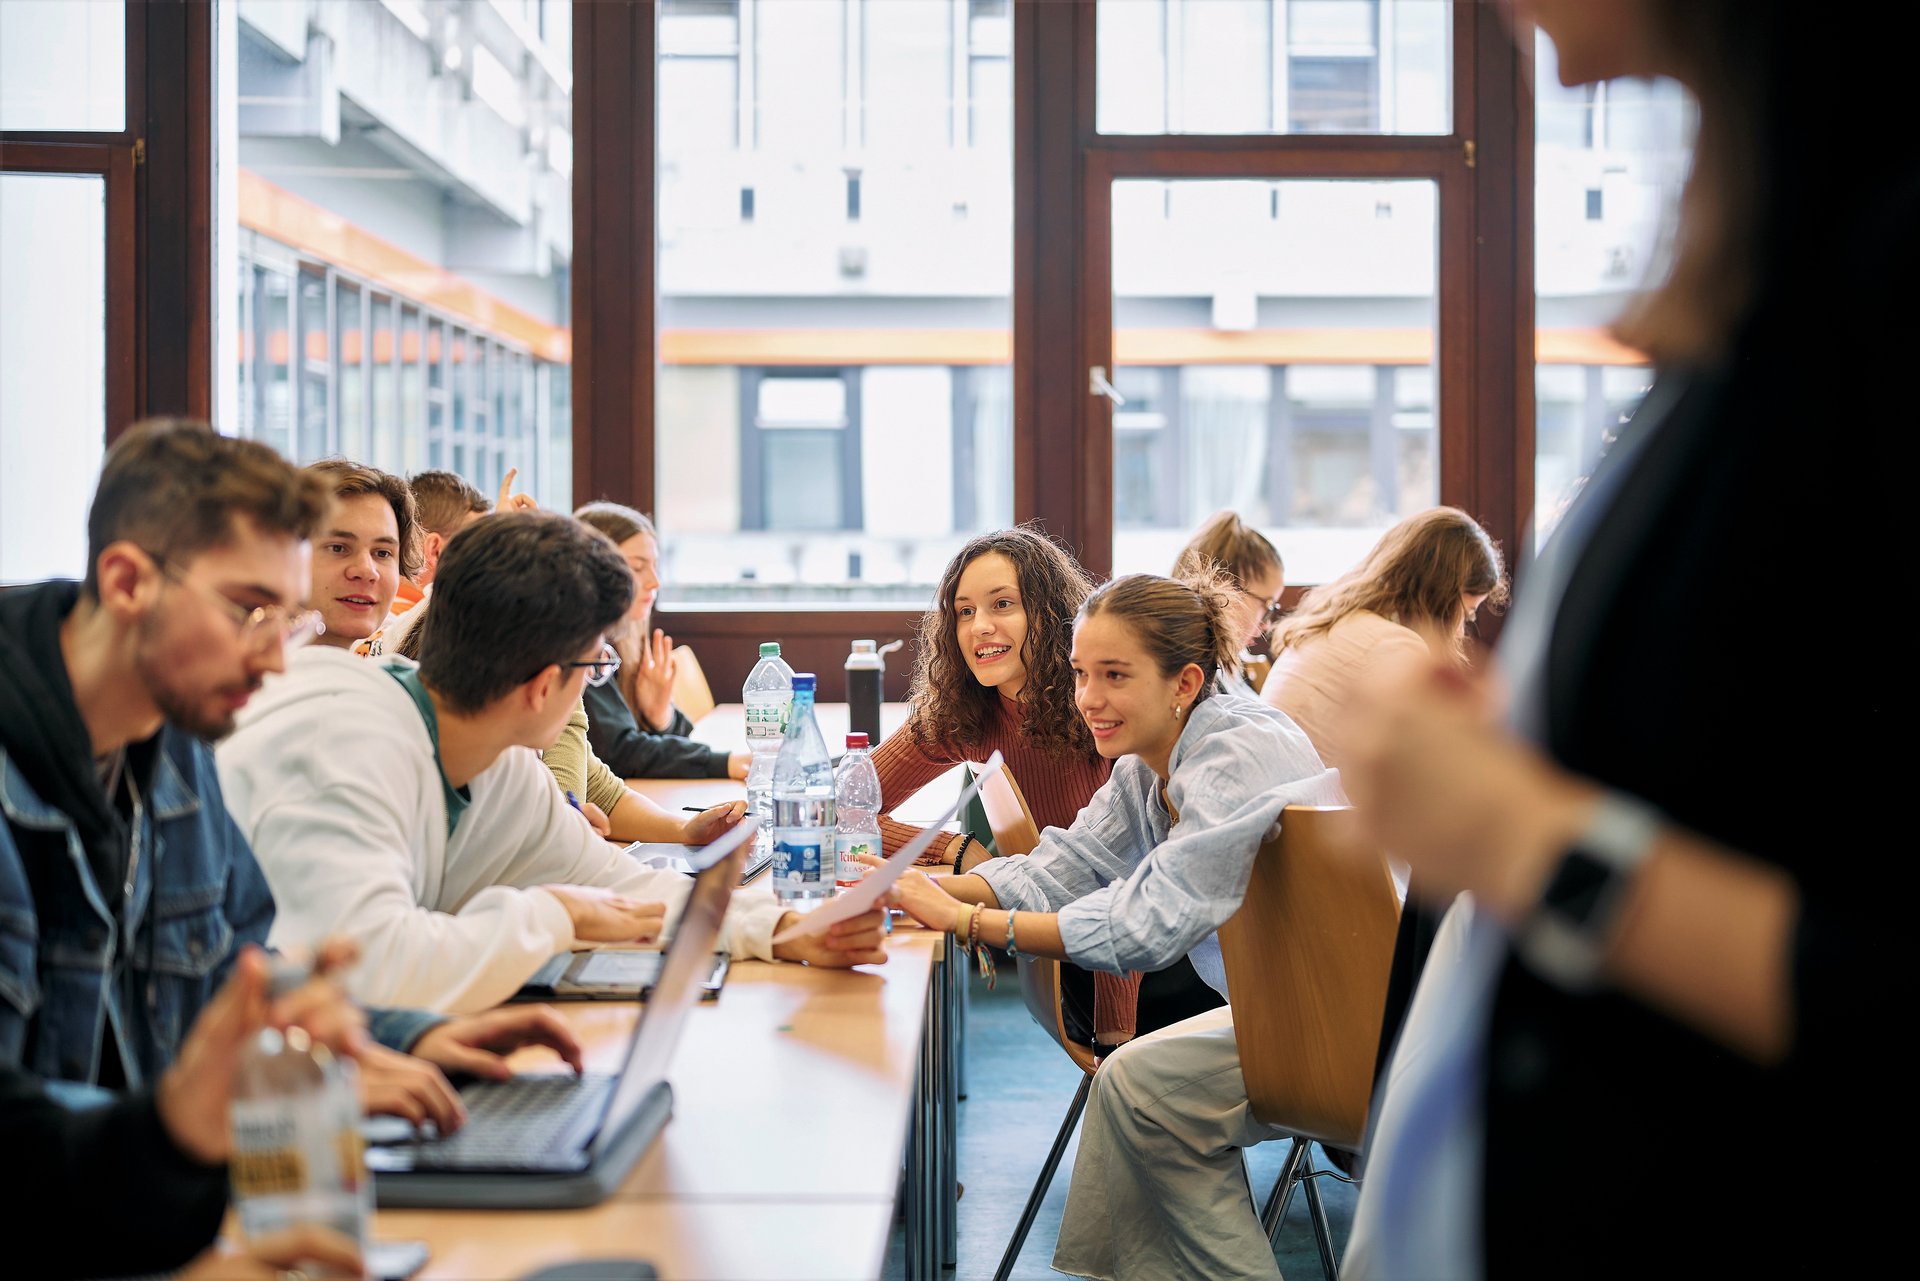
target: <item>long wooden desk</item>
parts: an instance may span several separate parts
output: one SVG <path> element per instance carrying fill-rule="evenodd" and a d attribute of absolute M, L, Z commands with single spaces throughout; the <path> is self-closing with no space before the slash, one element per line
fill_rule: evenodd
<path fill-rule="evenodd" d="M 612 1199 L 590 1210 L 560 1212 L 382 1211 L 374 1224 L 379 1238 L 424 1238 L 433 1251 L 425 1277 L 464 1278 L 516 1277 L 546 1264 L 575 1259 L 637 1257 L 652 1261 L 667 1281 L 878 1277 L 883 1265 L 905 1148 L 946 1128 L 947 1117 L 926 1118 L 919 1104 L 932 1079 L 925 1045 L 937 1004 L 928 995 L 944 978 L 941 937 L 903 928 L 890 940 L 888 965 L 848 973 L 760 963 L 736 964 L 718 1004 L 695 1010 L 670 1074 L 675 1094 L 674 1118 Z M 622 1051 L 637 1006 L 575 1003 L 559 1007 L 587 1045 L 590 1068 L 607 1069 Z M 938 1223 L 913 1223 L 936 1207 L 936 1189 L 916 1186 L 910 1194 L 910 1275 L 937 1275 Z M 524 1068 L 552 1069 L 552 1056 L 528 1052 Z M 951 1217 L 950 1182 L 943 1190 Z"/>

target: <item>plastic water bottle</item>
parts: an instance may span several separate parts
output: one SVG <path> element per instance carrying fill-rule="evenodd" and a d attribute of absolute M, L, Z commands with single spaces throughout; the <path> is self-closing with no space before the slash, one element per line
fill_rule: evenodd
<path fill-rule="evenodd" d="M 785 733 L 773 770 L 773 885 L 776 898 L 793 905 L 814 905 L 831 897 L 835 891 L 836 818 L 834 768 L 814 715 L 815 675 L 801 672 L 793 677 L 793 696 Z"/>
<path fill-rule="evenodd" d="M 762 825 L 756 837 L 757 853 L 769 853 L 772 845 L 772 792 L 774 765 L 782 743 L 793 692 L 793 670 L 780 658 L 780 644 L 769 642 L 760 645 L 760 659 L 750 673 L 743 689 L 747 738 L 750 760 L 746 787 L 749 816 L 760 818 Z"/>
<path fill-rule="evenodd" d="M 856 860 L 859 855 L 881 855 L 882 846 L 878 817 L 881 807 L 881 788 L 868 750 L 869 740 L 867 733 L 853 732 L 846 736 L 846 751 L 835 774 L 837 832 L 836 841 L 836 889 L 844 889 L 859 882 L 872 869 Z"/>
<path fill-rule="evenodd" d="M 248 1239 L 312 1223 L 337 1231 L 367 1248 L 373 1189 L 364 1165 L 359 1128 L 359 1097 L 356 1066 L 313 1042 L 298 1026 L 285 1031 L 263 1029 L 243 1054 L 236 1073 L 230 1112 L 232 1135 L 230 1182 L 243 1233 Z"/>

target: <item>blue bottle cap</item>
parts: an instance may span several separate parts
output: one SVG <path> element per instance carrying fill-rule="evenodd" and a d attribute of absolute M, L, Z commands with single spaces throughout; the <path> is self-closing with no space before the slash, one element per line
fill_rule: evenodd
<path fill-rule="evenodd" d="M 792 679 L 793 689 L 797 692 L 803 690 L 811 692 L 816 688 L 816 675 L 812 673 L 796 673 Z"/>

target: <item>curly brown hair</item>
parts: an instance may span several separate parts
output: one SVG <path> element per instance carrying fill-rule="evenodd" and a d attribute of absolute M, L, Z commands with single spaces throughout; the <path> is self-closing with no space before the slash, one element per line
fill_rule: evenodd
<path fill-rule="evenodd" d="M 963 759 L 986 741 L 1001 695 L 974 680 L 958 639 L 955 600 L 961 575 L 974 560 L 995 553 L 1013 563 L 1027 619 L 1020 733 L 1026 741 L 1056 756 L 1098 757 L 1091 736 L 1078 711 L 1070 659 L 1073 619 L 1093 587 L 1087 574 L 1064 547 L 1036 528 L 1021 526 L 978 535 L 965 544 L 946 567 L 936 590 L 935 605 L 922 616 L 914 676 L 909 694 L 911 713 L 908 724 L 915 746 L 932 758 Z"/>

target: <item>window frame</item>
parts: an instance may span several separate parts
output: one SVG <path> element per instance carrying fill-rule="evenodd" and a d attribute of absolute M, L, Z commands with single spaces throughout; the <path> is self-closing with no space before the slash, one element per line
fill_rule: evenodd
<path fill-rule="evenodd" d="M 1109 195 L 1114 177 L 1425 178 L 1441 187 L 1436 423 L 1440 500 L 1471 511 L 1515 558 L 1524 543 L 1519 517 L 1533 502 L 1531 41 L 1514 39 L 1487 5 L 1457 2 L 1452 13 L 1452 132 L 1436 135 L 1100 135 L 1095 128 L 1096 5 L 1012 0 L 1014 173 L 1013 420 L 1013 515 L 1060 536 L 1097 578 L 1112 570 L 1112 428 L 1107 402 L 1088 396 L 1087 369 L 1113 365 L 1110 314 L 1088 315 L 1087 298 L 1110 296 Z M 596 270 L 574 278 L 572 391 L 575 501 L 604 497 L 654 509 L 655 467 L 655 5 L 636 3 L 580 5 L 575 14 L 575 252 Z M 849 634 L 910 635 L 918 611 L 784 609 L 770 603 L 675 609 L 670 622 L 677 639 L 713 643 L 707 669 L 719 688 L 732 684 L 743 638 L 782 637 L 794 662 L 822 673 L 825 697 L 834 697 Z M 889 696 L 903 694 L 906 663 L 893 665 Z"/>

